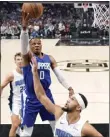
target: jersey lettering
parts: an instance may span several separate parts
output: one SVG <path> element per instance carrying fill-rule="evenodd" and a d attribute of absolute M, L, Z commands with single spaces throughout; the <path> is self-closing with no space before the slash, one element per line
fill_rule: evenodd
<path fill-rule="evenodd" d="M 44 79 L 44 71 L 40 71 L 40 80 Z"/>
<path fill-rule="evenodd" d="M 21 86 L 20 85 L 24 84 L 24 80 L 19 80 L 15 82 L 16 87 L 17 86 Z"/>
<path fill-rule="evenodd" d="M 26 90 L 25 86 L 20 86 L 20 93 L 21 93 Z"/>
<path fill-rule="evenodd" d="M 38 62 L 38 69 L 40 69 L 49 70 L 50 68 L 50 63 L 44 63 Z"/>
<path fill-rule="evenodd" d="M 59 129 L 56 129 L 56 135 L 59 137 L 74 137 L 72 135 L 66 132 Z"/>

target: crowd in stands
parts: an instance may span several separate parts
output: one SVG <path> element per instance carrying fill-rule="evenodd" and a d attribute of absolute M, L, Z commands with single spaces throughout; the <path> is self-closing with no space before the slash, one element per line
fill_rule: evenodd
<path fill-rule="evenodd" d="M 102 30 L 104 31 L 102 31 L 97 28 L 92 27 L 94 16 L 93 9 L 88 9 L 87 13 L 82 10 L 84 9 L 79 9 L 74 7 L 74 3 L 68 4 L 55 4 L 53 3 L 49 4 L 45 4 L 44 2 L 44 12 L 42 16 L 38 19 L 31 19 L 29 23 L 29 34 L 30 38 L 33 37 L 52 38 L 59 38 L 63 37 L 68 38 L 84 37 L 85 39 L 84 35 L 83 35 L 80 33 L 82 29 L 86 28 L 88 31 L 92 31 L 89 33 L 91 34 L 86 36 L 87 37 L 91 37 L 93 34 L 92 38 L 93 37 L 105 36 L 104 35 L 108 36 L 108 31 Z M 5 37 L 12 38 L 19 38 L 21 29 L 21 11 L 22 3 L 15 3 L 5 2 L 1 2 L 0 7 L 1 11 L 0 12 L 0 18 L 1 30 L 1 34 L 2 38 L 7 38 Z"/>

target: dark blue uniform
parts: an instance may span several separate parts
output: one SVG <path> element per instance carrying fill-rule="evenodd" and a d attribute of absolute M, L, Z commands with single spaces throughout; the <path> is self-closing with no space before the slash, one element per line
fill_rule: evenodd
<path fill-rule="evenodd" d="M 30 127 L 34 125 L 36 118 L 37 114 L 40 113 L 41 118 L 44 122 L 44 120 L 48 120 L 52 121 L 56 119 L 55 118 L 54 115 L 48 112 L 45 108 L 40 102 L 37 98 L 35 94 L 33 82 L 33 79 L 31 64 L 28 65 L 24 67 L 23 68 L 23 72 L 25 84 L 26 87 L 25 96 L 23 94 L 22 99 L 22 119 L 23 117 L 22 125 L 27 125 L 27 127 Z M 46 94 L 54 104 L 54 101 L 50 90 L 49 87 L 51 83 L 50 71 L 51 65 L 51 61 L 48 55 L 45 55 L 41 58 L 40 58 L 36 56 L 36 59 L 38 63 L 38 72 L 41 83 L 46 93 Z"/>

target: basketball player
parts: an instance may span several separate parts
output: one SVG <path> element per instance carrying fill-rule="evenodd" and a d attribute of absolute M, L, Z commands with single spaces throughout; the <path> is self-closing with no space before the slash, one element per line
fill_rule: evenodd
<path fill-rule="evenodd" d="M 38 71 L 38 64 L 36 63 L 36 59 L 34 56 L 32 60 L 33 64 L 32 71 L 33 75 L 34 85 L 35 92 L 37 97 L 40 101 L 50 113 L 54 114 L 57 121 L 56 125 L 55 136 L 60 137 L 81 137 L 85 136 L 96 137 L 102 137 L 102 135 L 91 125 L 86 121 L 81 118 L 80 114 L 82 111 L 82 110 L 86 108 L 88 104 L 88 102 L 85 96 L 79 93 L 76 93 L 71 96 L 68 100 L 64 107 L 63 108 L 57 105 L 53 104 L 49 98 L 47 96 L 45 92 L 45 89 L 43 88 L 39 78 Z M 64 112 L 66 113 L 63 113 Z"/>
<path fill-rule="evenodd" d="M 50 122 L 55 120 L 55 118 L 53 114 L 49 113 L 39 101 L 36 97 L 33 84 L 33 78 L 31 68 L 31 57 L 33 54 L 36 58 L 37 63 L 38 61 L 39 70 L 39 74 L 40 80 L 44 89 L 45 89 L 46 94 L 54 104 L 54 101 L 50 90 L 49 87 L 51 83 L 50 70 L 51 67 L 53 71 L 56 75 L 59 81 L 63 86 L 69 90 L 69 95 L 73 94 L 73 90 L 71 86 L 66 82 L 58 68 L 55 60 L 52 56 L 42 53 L 42 44 L 40 39 L 36 38 L 31 39 L 29 42 L 30 53 L 29 51 L 28 53 L 28 35 L 27 26 L 29 17 L 29 13 L 27 16 L 26 13 L 23 16 L 22 23 L 23 29 L 21 32 L 21 37 L 20 35 L 21 43 L 21 52 L 23 56 L 23 66 L 24 64 L 23 71 L 24 79 L 26 87 L 26 100 L 24 104 L 25 104 L 23 108 L 24 108 L 25 111 L 23 111 L 23 119 L 22 123 L 23 129 L 21 133 L 21 136 L 31 136 L 33 129 L 34 124 L 36 119 L 37 114 L 40 113 L 40 115 L 43 121 L 48 120 L 49 120 L 50 123 L 53 130 L 54 130 L 54 122 Z"/>
<path fill-rule="evenodd" d="M 9 137 L 15 137 L 16 135 L 17 128 L 19 131 L 19 126 L 21 121 L 20 120 L 19 115 L 20 117 L 21 103 L 21 95 L 24 90 L 25 90 L 25 86 L 24 82 L 21 68 L 22 66 L 22 58 L 21 53 L 16 53 L 14 57 L 15 62 L 16 66 L 16 67 L 12 72 L 8 74 L 4 80 L 1 85 L 1 94 L 3 90 L 9 83 L 10 85 L 10 92 L 9 101 L 9 105 L 11 112 L 11 119 L 12 123 L 11 128 L 9 133 Z"/>

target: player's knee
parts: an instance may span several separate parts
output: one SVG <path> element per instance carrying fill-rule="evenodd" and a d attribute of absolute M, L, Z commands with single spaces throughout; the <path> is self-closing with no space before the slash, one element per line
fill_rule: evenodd
<path fill-rule="evenodd" d="M 17 129 L 18 128 L 20 124 L 18 123 L 13 123 L 12 126 L 13 129 Z"/>
<path fill-rule="evenodd" d="M 16 129 L 18 128 L 20 124 L 20 120 L 16 120 L 12 122 L 12 126 L 15 130 Z"/>

